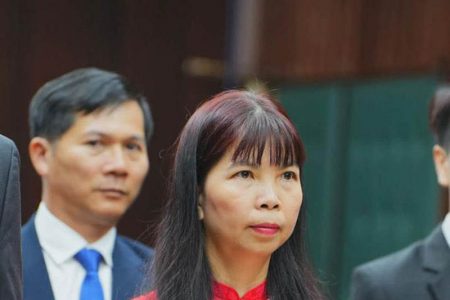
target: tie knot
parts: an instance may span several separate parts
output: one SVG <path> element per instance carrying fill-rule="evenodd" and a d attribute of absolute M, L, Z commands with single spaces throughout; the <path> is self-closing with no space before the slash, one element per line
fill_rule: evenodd
<path fill-rule="evenodd" d="M 75 259 L 83 266 L 87 273 L 98 272 L 99 264 L 102 258 L 101 254 L 97 251 L 92 249 L 87 249 L 85 248 L 81 250 L 75 255 Z"/>

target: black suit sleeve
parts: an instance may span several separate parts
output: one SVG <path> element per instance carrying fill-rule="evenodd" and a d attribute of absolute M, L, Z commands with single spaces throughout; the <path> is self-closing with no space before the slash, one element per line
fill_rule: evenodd
<path fill-rule="evenodd" d="M 0 135 L 0 299 L 18 300 L 22 300 L 22 274 L 21 251 L 20 233 L 21 219 L 20 188 L 19 177 L 19 155 L 17 149 L 12 141 Z"/>

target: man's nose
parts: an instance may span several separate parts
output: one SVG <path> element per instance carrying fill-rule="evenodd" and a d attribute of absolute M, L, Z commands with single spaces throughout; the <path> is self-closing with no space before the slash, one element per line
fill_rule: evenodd
<path fill-rule="evenodd" d="M 109 152 L 108 160 L 105 167 L 105 171 L 108 173 L 113 173 L 116 175 L 126 175 L 127 173 L 127 159 L 125 151 L 121 146 L 117 145 L 117 146 L 112 147 Z"/>

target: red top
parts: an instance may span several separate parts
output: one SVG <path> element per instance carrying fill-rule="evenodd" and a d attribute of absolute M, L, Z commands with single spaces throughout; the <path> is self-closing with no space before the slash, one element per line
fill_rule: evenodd
<path fill-rule="evenodd" d="M 265 281 L 254 288 L 248 291 L 243 297 L 239 297 L 238 293 L 232 288 L 222 283 L 214 282 L 213 289 L 213 300 L 267 300 L 265 289 L 266 285 L 266 281 Z M 155 291 L 153 291 L 148 294 L 132 299 L 133 300 L 157 300 L 157 297 Z"/>

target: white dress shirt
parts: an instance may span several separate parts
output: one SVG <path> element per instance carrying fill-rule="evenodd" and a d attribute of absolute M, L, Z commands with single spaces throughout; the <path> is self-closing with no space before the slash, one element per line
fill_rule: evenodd
<path fill-rule="evenodd" d="M 44 258 L 55 300 L 79 300 L 81 286 L 87 272 L 78 261 L 74 259 L 74 255 L 83 248 L 95 249 L 102 255 L 103 259 L 99 267 L 99 277 L 102 285 L 105 300 L 111 300 L 112 280 L 112 253 L 116 236 L 116 229 L 112 228 L 101 238 L 94 243 L 90 244 L 79 234 L 64 223 L 51 213 L 43 202 L 41 202 L 37 211 L 35 219 L 35 225 L 38 239 L 42 248 Z"/>
<path fill-rule="evenodd" d="M 446 241 L 450 248 L 450 213 L 447 213 L 443 222 L 442 223 L 442 229 L 444 237 Z"/>

